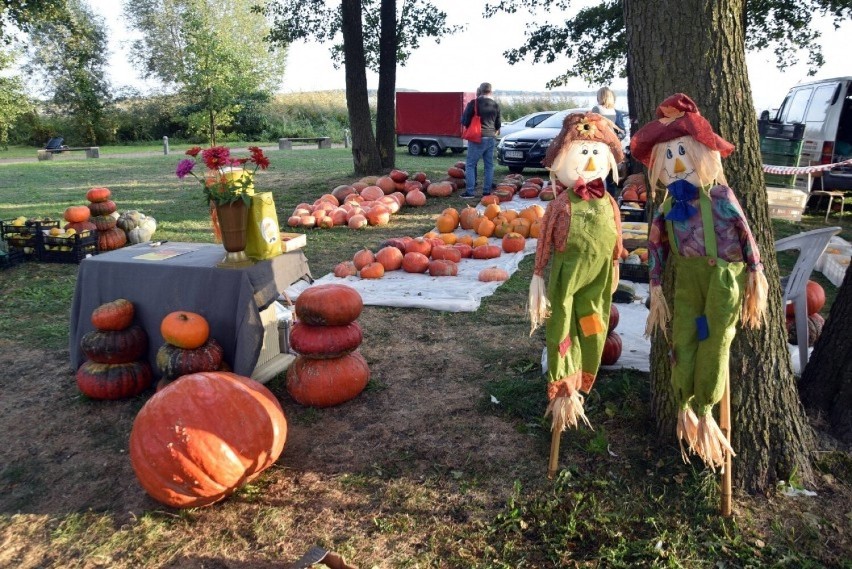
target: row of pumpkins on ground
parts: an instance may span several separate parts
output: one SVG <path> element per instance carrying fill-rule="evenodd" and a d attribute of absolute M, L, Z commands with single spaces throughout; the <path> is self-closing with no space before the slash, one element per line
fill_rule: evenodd
<path fill-rule="evenodd" d="M 86 195 L 89 205 L 69 206 L 64 213 L 66 234 L 57 236 L 67 236 L 70 229 L 80 235 L 87 231 L 98 230 L 98 251 L 108 251 L 124 247 L 127 243 L 134 244 L 150 241 L 157 227 L 156 219 L 133 210 L 118 214 L 116 204 L 111 198 L 111 192 L 108 188 L 98 187 L 89 189 Z"/>
<path fill-rule="evenodd" d="M 543 210 L 540 206 L 532 206 L 519 214 L 514 211 L 502 211 L 498 204 L 489 204 L 482 215 L 473 207 L 465 208 L 461 214 L 454 208 L 448 208 L 436 217 L 436 232 L 430 232 L 421 237 L 413 238 L 409 236 L 389 239 L 381 243 L 376 253 L 366 248 L 355 253 L 352 260 L 340 263 L 334 269 L 334 275 L 341 278 L 356 276 L 367 279 L 382 278 L 386 272 L 400 270 L 411 273 L 428 273 L 433 277 L 458 275 L 458 264 L 464 258 L 488 260 L 499 257 L 503 252 L 516 253 L 524 250 L 529 229 L 535 224 L 537 229 Z M 480 271 L 478 278 L 482 281 L 503 281 L 509 278 L 508 272 L 495 266 Z M 465 229 L 476 227 L 480 230 L 477 236 L 454 233 L 459 226 Z M 489 237 L 501 237 L 501 245 L 490 244 Z M 519 231 L 512 231 L 515 226 Z"/>
<path fill-rule="evenodd" d="M 431 182 L 424 172 L 418 172 L 411 176 L 405 171 L 395 169 L 385 176 L 368 176 L 348 185 L 337 186 L 329 193 L 323 195 L 311 204 L 303 203 L 296 206 L 286 222 L 292 227 L 313 228 L 317 227 L 327 229 L 344 226 L 354 229 L 361 229 L 369 225 L 388 225 L 391 215 L 397 212 L 404 206 L 419 207 L 425 205 L 428 197 L 447 197 L 458 189 L 458 183 L 448 179 L 440 182 Z"/>
<path fill-rule="evenodd" d="M 162 376 L 155 394 L 147 401 L 134 420 L 129 442 L 131 464 L 141 485 L 150 496 L 167 506 L 179 508 L 206 506 L 222 500 L 273 464 L 282 453 L 287 435 L 287 421 L 278 399 L 264 385 L 229 371 L 220 345 L 210 337 L 209 323 L 200 315 L 180 310 L 164 317 L 160 331 L 166 343 L 157 351 L 157 366 Z M 366 361 L 358 351 L 363 335 L 356 321 L 364 306 L 360 296 L 353 288 L 334 284 L 313 286 L 301 294 L 295 304 L 296 323 L 291 333 L 291 346 L 301 352 L 287 371 L 287 392 L 300 404 L 318 407 L 337 405 L 356 397 L 366 386 L 371 373 Z M 153 376 L 147 360 L 148 338 L 143 328 L 134 322 L 134 305 L 124 298 L 99 306 L 92 314 L 93 331 L 85 335 L 81 345 L 87 359 L 75 375 L 81 392 L 93 399 L 120 399 L 140 394 L 152 385 Z"/>

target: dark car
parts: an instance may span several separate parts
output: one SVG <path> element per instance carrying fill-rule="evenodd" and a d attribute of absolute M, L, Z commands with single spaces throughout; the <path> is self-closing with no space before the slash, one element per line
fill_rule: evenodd
<path fill-rule="evenodd" d="M 533 128 L 529 128 L 504 136 L 497 146 L 497 153 L 498 163 L 507 167 L 511 173 L 520 173 L 526 168 L 532 168 L 543 169 L 542 162 L 548 147 L 552 141 L 560 132 L 564 118 L 570 113 L 590 111 L 586 108 L 578 108 L 559 111 L 546 119 Z"/>

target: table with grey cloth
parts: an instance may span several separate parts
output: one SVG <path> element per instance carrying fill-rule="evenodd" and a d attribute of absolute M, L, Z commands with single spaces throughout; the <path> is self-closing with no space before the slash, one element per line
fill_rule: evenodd
<path fill-rule="evenodd" d="M 306 257 L 300 250 L 286 253 L 242 269 L 220 268 L 216 264 L 225 257 L 222 245 L 166 242 L 158 248 L 147 243 L 131 246 L 85 259 L 80 263 L 71 312 L 69 347 L 72 368 L 76 371 L 86 358 L 79 347 L 83 335 L 94 329 L 90 316 L 97 306 L 121 298 L 131 301 L 135 307 L 135 323 L 141 325 L 147 333 L 149 341 L 148 359 L 156 376 L 156 354 L 163 341 L 160 331 L 160 323 L 165 316 L 173 311 L 184 310 L 201 314 L 209 321 L 211 336 L 223 347 L 225 359 L 237 374 L 248 376 L 252 374 L 262 346 L 264 331 L 259 312 L 267 307 L 290 285 L 303 278 L 310 280 L 310 273 Z M 145 260 L 134 257 L 168 249 L 195 249 L 180 255 L 162 260 Z"/>

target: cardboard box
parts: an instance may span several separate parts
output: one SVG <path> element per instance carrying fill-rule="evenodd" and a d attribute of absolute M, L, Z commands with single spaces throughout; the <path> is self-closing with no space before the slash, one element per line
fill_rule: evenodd
<path fill-rule="evenodd" d="M 291 233 L 281 232 L 280 234 L 282 251 L 286 253 L 293 251 L 306 245 L 306 235 L 302 233 Z"/>

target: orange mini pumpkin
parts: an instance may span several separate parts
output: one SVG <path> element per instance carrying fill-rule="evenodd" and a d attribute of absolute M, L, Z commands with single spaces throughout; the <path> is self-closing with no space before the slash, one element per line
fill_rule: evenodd
<path fill-rule="evenodd" d="M 203 345 L 208 339 L 210 330 L 207 320 L 199 314 L 187 311 L 176 311 L 169 314 L 162 320 L 160 330 L 164 341 L 176 347 L 187 349 L 196 349 Z"/>

